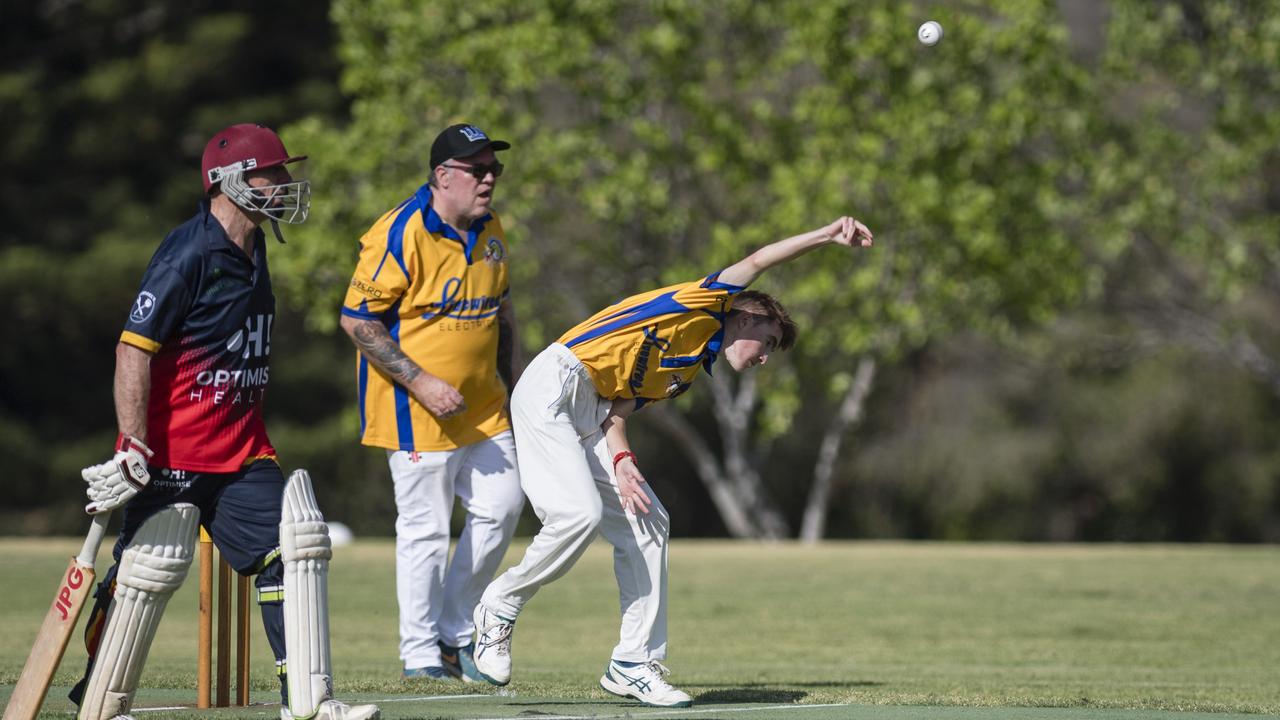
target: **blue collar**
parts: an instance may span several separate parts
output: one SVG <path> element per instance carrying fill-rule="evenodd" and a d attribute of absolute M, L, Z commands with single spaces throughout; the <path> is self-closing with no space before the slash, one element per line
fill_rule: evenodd
<path fill-rule="evenodd" d="M 704 311 L 716 319 L 720 324 L 719 328 L 708 341 L 704 351 L 703 368 L 709 376 L 713 374 L 713 366 L 722 348 L 725 332 L 725 328 L 724 324 L 727 314 L 706 310 Z"/>
<path fill-rule="evenodd" d="M 723 324 L 721 329 L 716 332 L 709 341 L 704 352 L 703 368 L 708 375 L 713 375 L 713 366 L 717 358 L 722 346 L 724 334 Z"/>
<path fill-rule="evenodd" d="M 491 212 L 472 222 L 466 233 L 466 238 L 462 237 L 457 230 L 445 222 L 434 209 L 431 204 L 432 192 L 429 184 L 423 184 L 415 194 L 422 213 L 424 227 L 429 233 L 458 242 L 462 247 L 467 263 L 472 264 L 472 253 L 486 224 L 492 217 Z"/>

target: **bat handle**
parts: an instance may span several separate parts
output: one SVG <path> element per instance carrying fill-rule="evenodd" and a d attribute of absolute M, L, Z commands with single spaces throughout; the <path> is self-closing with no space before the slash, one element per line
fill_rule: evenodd
<path fill-rule="evenodd" d="M 83 567 L 93 568 L 95 563 L 99 547 L 106 534 L 110 513 L 104 512 L 93 516 L 92 524 L 81 550 L 76 559 L 77 563 Z"/>

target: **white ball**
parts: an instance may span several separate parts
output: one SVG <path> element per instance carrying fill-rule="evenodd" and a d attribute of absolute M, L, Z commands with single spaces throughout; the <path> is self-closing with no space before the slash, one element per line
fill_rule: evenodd
<path fill-rule="evenodd" d="M 937 21 L 929 20 L 922 24 L 919 28 L 917 34 L 918 40 L 923 44 L 927 46 L 932 46 L 938 43 L 943 35 L 943 28 Z"/>
<path fill-rule="evenodd" d="M 330 539 L 332 547 L 340 547 L 350 545 L 354 540 L 354 535 L 347 525 L 336 521 L 330 521 L 328 525 Z"/>

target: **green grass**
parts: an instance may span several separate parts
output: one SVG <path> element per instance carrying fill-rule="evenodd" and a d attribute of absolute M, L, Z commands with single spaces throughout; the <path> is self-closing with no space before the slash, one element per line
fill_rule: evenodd
<path fill-rule="evenodd" d="M 1066 717 L 1054 708 L 1119 717 L 1155 717 L 1161 711 L 1280 714 L 1280 612 L 1280 549 L 1270 547 L 1014 545 L 903 543 L 764 544 L 675 540 L 671 548 L 670 653 L 671 680 L 694 695 L 697 705 L 749 717 L 770 717 L 782 703 L 855 705 L 786 717 Z M 595 683 L 616 639 L 618 608 L 609 547 L 597 542 L 568 576 L 542 590 L 521 616 L 513 650 L 516 668 L 510 696 L 383 704 L 387 717 L 415 717 L 560 713 L 617 716 L 640 708 L 611 700 Z M 331 576 L 333 651 L 338 694 L 369 698 L 493 693 L 495 689 L 434 682 L 403 683 L 399 678 L 392 542 L 374 539 L 337 549 Z M 74 542 L 3 539 L 0 543 L 0 575 L 8 595 L 0 610 L 0 693 L 7 697 Z M 139 704 L 192 703 L 195 683 L 196 587 L 194 573 L 169 606 L 148 663 Z M 272 659 L 255 618 L 253 667 L 254 701 L 273 700 Z M 83 667 L 84 652 L 77 637 L 55 682 L 68 687 Z M 45 708 L 51 718 L 69 711 L 64 689 L 55 688 Z M 221 712 L 222 716 L 273 717 L 274 708 Z M 519 543 L 506 560 L 515 562 L 524 546 Z M 905 714 L 889 706 L 914 706 Z"/>

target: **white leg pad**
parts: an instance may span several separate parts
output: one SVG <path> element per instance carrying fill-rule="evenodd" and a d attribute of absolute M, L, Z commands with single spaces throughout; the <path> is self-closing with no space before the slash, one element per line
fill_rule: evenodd
<path fill-rule="evenodd" d="M 115 593 L 79 712 L 79 720 L 106 720 L 129 712 L 151 644 L 168 600 L 185 579 L 192 560 L 199 517 L 199 510 L 191 504 L 176 504 L 158 512 L 143 523 L 124 552 L 117 572 Z"/>
<path fill-rule="evenodd" d="M 328 528 L 318 507 L 308 473 L 300 468 L 291 474 L 285 486 L 279 535 L 284 572 L 284 614 L 289 712 L 293 718 L 304 719 L 315 716 L 323 703 L 333 697 L 328 623 L 327 590 L 328 563 L 332 555 Z"/>

